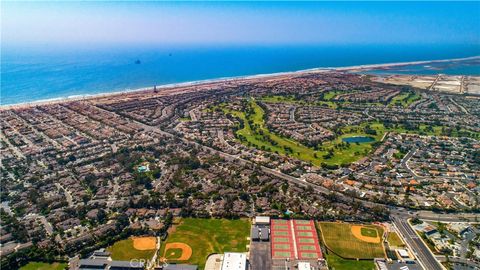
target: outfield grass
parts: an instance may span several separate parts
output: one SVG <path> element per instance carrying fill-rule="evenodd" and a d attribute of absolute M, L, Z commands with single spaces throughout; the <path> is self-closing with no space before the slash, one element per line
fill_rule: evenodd
<path fill-rule="evenodd" d="M 399 236 L 396 232 L 389 232 L 387 238 L 389 245 L 399 247 L 403 247 L 405 246 L 403 242 L 401 240 Z"/>
<path fill-rule="evenodd" d="M 20 268 L 20 270 L 62 270 L 67 268 L 67 263 L 60 263 L 56 262 L 51 264 L 42 262 L 29 262 L 28 264 Z"/>
<path fill-rule="evenodd" d="M 180 220 L 179 224 L 174 226 L 165 243 L 171 243 L 178 242 L 188 244 L 192 249 L 192 257 L 187 261 L 180 262 L 199 265 L 200 270 L 204 268 L 207 257 L 212 253 L 237 252 L 243 252 L 247 251 L 246 247 L 248 243 L 247 239 L 250 231 L 250 223 L 248 219 L 229 220 L 225 219 L 206 219 L 186 218 Z M 165 245 L 163 243 L 160 253 L 163 257 Z M 175 262 L 173 259 L 168 261 Z"/>
<path fill-rule="evenodd" d="M 326 255 L 327 262 L 330 268 L 330 269 L 339 270 L 375 270 L 375 265 L 373 261 L 374 260 L 360 260 L 360 261 L 349 259 L 344 259 L 332 253 L 330 253 Z"/>
<path fill-rule="evenodd" d="M 385 257 L 384 250 L 382 243 L 371 243 L 365 242 L 357 238 L 351 233 L 351 224 L 345 223 L 323 222 L 319 223 L 323 241 L 328 249 L 339 256 L 346 259 L 366 259 L 381 258 Z M 379 234 L 383 236 L 383 230 L 381 227 L 375 226 Z"/>
<path fill-rule="evenodd" d="M 132 238 L 127 238 L 129 239 L 121 240 L 116 242 L 111 246 L 107 248 L 107 251 L 111 252 L 111 256 L 113 260 L 122 260 L 127 261 L 133 259 L 148 259 L 148 260 L 152 258 L 156 250 L 138 250 L 133 247 L 133 242 Z"/>

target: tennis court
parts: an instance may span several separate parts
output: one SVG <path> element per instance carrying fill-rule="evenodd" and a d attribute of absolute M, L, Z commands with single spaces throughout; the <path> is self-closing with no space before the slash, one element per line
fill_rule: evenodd
<path fill-rule="evenodd" d="M 271 244 L 272 258 L 277 259 L 285 259 L 285 258 L 310 260 L 323 258 L 318 240 L 318 236 L 316 230 L 314 222 L 310 220 L 287 220 L 271 219 Z"/>

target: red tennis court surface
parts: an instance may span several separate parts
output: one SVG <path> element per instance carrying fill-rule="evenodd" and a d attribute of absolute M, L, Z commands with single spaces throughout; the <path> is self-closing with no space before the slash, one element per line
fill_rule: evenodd
<path fill-rule="evenodd" d="M 289 220 L 271 219 L 271 242 L 272 258 L 277 259 L 281 259 L 288 258 L 293 259 L 316 260 L 323 257 L 320 248 L 317 234 L 314 222 L 310 220 Z"/>

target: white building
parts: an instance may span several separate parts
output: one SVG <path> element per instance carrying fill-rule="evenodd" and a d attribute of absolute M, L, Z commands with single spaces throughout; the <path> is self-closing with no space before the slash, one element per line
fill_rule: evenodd
<path fill-rule="evenodd" d="M 221 270 L 246 270 L 247 268 L 247 258 L 245 253 L 227 252 L 223 255 L 223 260 Z"/>
<path fill-rule="evenodd" d="M 270 225 L 270 217 L 266 216 L 256 216 L 255 219 L 255 224 L 258 225 Z"/>
<path fill-rule="evenodd" d="M 298 262 L 298 265 L 297 266 L 298 270 L 312 270 L 311 266 L 309 262 Z"/>

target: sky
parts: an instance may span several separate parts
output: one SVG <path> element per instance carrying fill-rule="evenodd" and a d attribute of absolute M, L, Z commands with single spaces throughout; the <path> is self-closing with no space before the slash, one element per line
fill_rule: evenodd
<path fill-rule="evenodd" d="M 141 2 L 6 2 L 2 2 L 1 15 L 2 47 L 31 46 L 60 46 L 141 45 L 184 44 L 246 45 L 347 44 L 457 44 L 480 45 L 480 2 L 314 2 Z"/>

